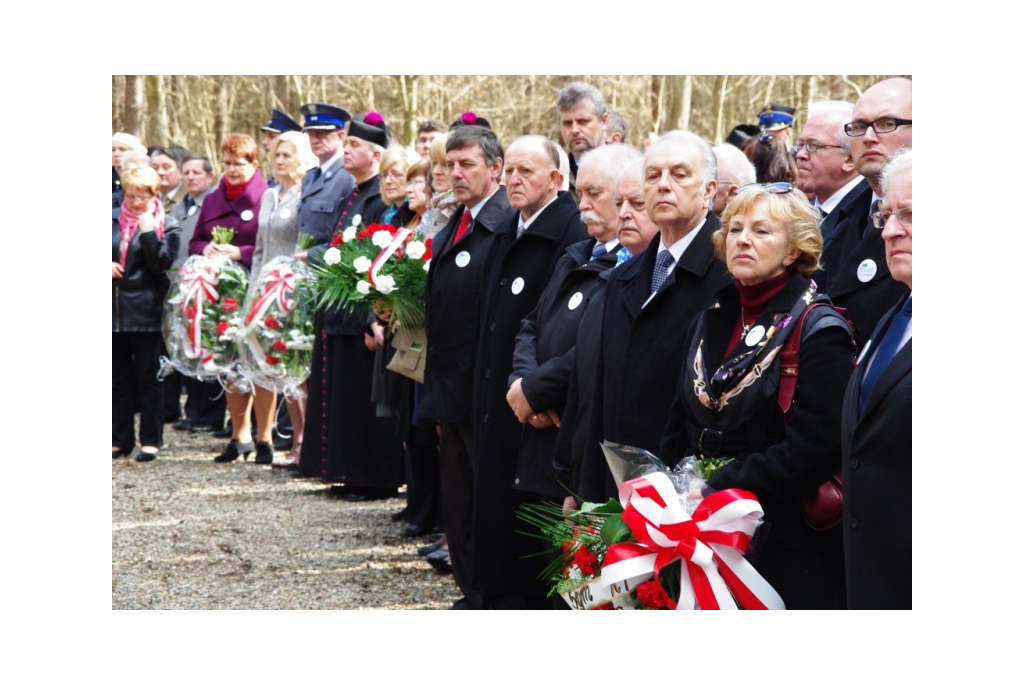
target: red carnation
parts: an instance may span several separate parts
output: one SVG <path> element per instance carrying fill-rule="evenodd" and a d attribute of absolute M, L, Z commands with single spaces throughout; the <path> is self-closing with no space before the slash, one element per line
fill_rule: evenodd
<path fill-rule="evenodd" d="M 224 335 L 227 331 L 229 327 L 229 323 L 222 321 L 217 324 L 216 329 L 218 335 Z"/>
<path fill-rule="evenodd" d="M 658 580 L 653 579 L 644 583 L 637 587 L 637 599 L 650 609 L 663 609 L 667 608 L 664 599 L 664 593 Z"/>
<path fill-rule="evenodd" d="M 279 321 L 275 317 L 271 316 L 267 316 L 263 322 L 266 327 L 275 330 L 279 330 L 281 325 Z"/>
<path fill-rule="evenodd" d="M 580 546 L 574 555 L 573 562 L 580 570 L 585 575 L 594 575 L 597 569 L 598 561 L 597 557 L 588 549 L 584 546 Z"/>
<path fill-rule="evenodd" d="M 273 346 L 274 349 L 282 352 L 287 350 L 287 344 L 282 340 L 279 339 L 274 341 Z"/>
<path fill-rule="evenodd" d="M 269 365 L 274 365 L 278 364 L 280 360 L 276 357 L 268 354 L 265 358 L 266 363 L 271 364 Z"/>
<path fill-rule="evenodd" d="M 432 243 L 433 239 L 429 237 L 425 242 L 426 251 L 422 259 L 425 261 L 429 261 L 432 257 Z"/>
<path fill-rule="evenodd" d="M 233 298 L 226 298 L 222 303 L 222 307 L 224 311 L 229 313 L 234 311 L 238 309 L 239 305 L 237 299 Z"/>
<path fill-rule="evenodd" d="M 343 238 L 342 234 L 338 233 L 333 238 L 330 244 L 331 247 L 338 247 L 343 242 Z"/>

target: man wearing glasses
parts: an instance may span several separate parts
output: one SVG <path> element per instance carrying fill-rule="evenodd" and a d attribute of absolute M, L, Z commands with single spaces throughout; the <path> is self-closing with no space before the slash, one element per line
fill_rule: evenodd
<path fill-rule="evenodd" d="M 861 208 L 850 209 L 850 215 L 858 217 L 857 222 L 847 221 L 845 226 L 837 226 L 823 261 L 829 273 L 826 289 L 836 306 L 845 307 L 861 341 L 866 340 L 883 316 L 906 291 L 906 286 L 892 278 L 886 263 L 884 242 L 880 232 L 872 223 L 868 215 L 874 211 L 881 193 L 881 169 L 900 149 L 912 147 L 912 80 L 904 78 L 892 78 L 880 82 L 867 89 L 855 105 L 851 119 L 843 128 L 850 140 L 850 147 L 857 172 L 865 178 L 872 192 L 867 213 Z"/>

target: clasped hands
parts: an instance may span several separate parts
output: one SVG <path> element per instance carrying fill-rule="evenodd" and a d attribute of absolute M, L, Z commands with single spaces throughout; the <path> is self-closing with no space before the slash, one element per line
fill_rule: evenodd
<path fill-rule="evenodd" d="M 534 429 L 545 429 L 553 426 L 560 427 L 561 423 L 560 418 L 556 410 L 552 408 L 539 412 L 535 412 L 527 400 L 522 390 L 522 378 L 514 380 L 507 393 L 506 399 L 520 423 L 531 425 Z"/>

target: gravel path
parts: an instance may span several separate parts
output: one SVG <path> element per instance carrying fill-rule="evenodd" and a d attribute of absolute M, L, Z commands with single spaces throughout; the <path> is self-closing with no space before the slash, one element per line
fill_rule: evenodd
<path fill-rule="evenodd" d="M 166 426 L 165 445 L 156 461 L 140 464 L 125 458 L 112 461 L 112 609 L 447 609 L 461 595 L 450 575 L 439 575 L 415 551 L 430 539 L 404 539 L 398 534 L 404 524 L 391 522 L 390 515 L 404 507 L 404 498 L 353 504 L 331 494 L 329 488 L 316 482 L 291 478 L 286 471 L 239 461 L 228 465 L 211 462 L 227 441 L 178 431 Z"/>

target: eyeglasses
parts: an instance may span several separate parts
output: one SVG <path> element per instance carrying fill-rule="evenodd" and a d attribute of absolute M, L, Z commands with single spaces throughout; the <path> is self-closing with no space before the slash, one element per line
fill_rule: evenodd
<path fill-rule="evenodd" d="M 228 168 L 242 168 L 247 166 L 252 163 L 246 159 L 232 161 L 224 160 L 221 163 L 223 167 Z"/>
<path fill-rule="evenodd" d="M 794 188 L 793 184 L 788 182 L 773 182 L 769 183 L 754 183 L 741 186 L 735 191 L 737 195 L 749 189 L 756 188 L 763 188 L 767 193 L 780 195 L 792 192 Z"/>
<path fill-rule="evenodd" d="M 844 125 L 844 130 L 850 137 L 860 137 L 864 135 L 869 127 L 873 129 L 876 134 L 882 134 L 894 131 L 897 127 L 905 125 L 912 125 L 912 120 L 889 117 L 884 117 L 871 122 L 852 122 Z"/>
<path fill-rule="evenodd" d="M 829 145 L 821 144 L 815 141 L 806 141 L 798 140 L 793 149 L 793 155 L 798 154 L 804 148 L 810 155 L 820 149 L 830 149 L 828 148 L 838 149 L 842 147 L 838 145 Z"/>
<path fill-rule="evenodd" d="M 891 216 L 895 216 L 898 222 L 903 226 L 908 228 L 912 227 L 912 207 L 907 207 L 894 212 L 889 210 L 880 210 L 873 213 L 870 217 L 874 226 L 879 229 L 884 229 L 887 222 Z"/>

